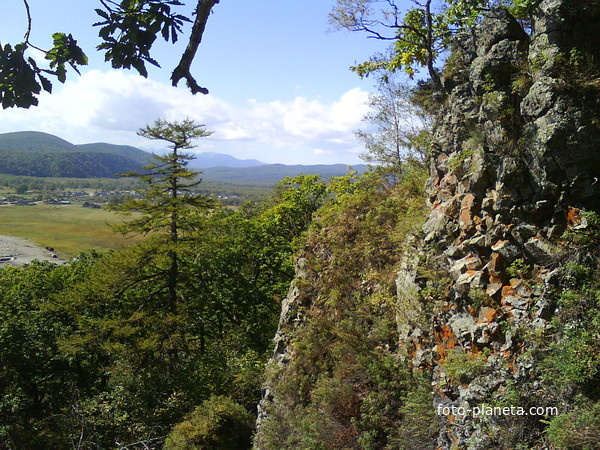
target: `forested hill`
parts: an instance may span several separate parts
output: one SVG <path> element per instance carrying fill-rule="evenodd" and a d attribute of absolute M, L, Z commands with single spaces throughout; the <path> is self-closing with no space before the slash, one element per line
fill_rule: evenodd
<path fill-rule="evenodd" d="M 151 161 L 151 154 L 135 147 L 105 143 L 95 143 L 76 145 L 54 135 L 32 131 L 0 134 L 0 174 L 41 177 L 92 178 L 116 177 L 116 174 L 139 170 Z M 190 166 L 194 169 L 203 171 L 204 180 L 237 185 L 248 185 L 273 186 L 284 177 L 305 174 L 318 174 L 325 178 L 344 175 L 350 170 L 346 164 L 320 165 L 300 165 L 266 164 L 254 159 L 238 159 L 228 155 L 208 152 L 197 154 Z M 366 165 L 358 165 L 351 168 L 361 173 L 366 170 Z"/>
<path fill-rule="evenodd" d="M 149 161 L 150 154 L 134 147 L 101 143 L 80 145 L 76 145 L 51 134 L 31 131 L 0 134 L 0 173 L 15 175 L 42 177 L 68 177 L 79 178 L 102 177 L 114 177 L 116 174 L 139 169 Z"/>

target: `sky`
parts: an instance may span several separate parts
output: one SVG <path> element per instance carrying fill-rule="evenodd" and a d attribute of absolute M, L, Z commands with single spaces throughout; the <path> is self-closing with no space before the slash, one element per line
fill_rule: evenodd
<path fill-rule="evenodd" d="M 96 0 L 29 0 L 33 28 L 31 41 L 43 49 L 51 46 L 51 32 L 71 32 L 89 57 L 89 66 L 82 68 L 81 77 L 71 71 L 65 84 L 54 82 L 54 93 L 41 95 L 39 106 L 28 109 L 9 109 L 0 111 L 0 133 L 29 130 L 51 133 L 76 144 L 96 142 L 131 145 L 150 151 L 160 151 L 161 144 L 138 137 L 136 131 L 159 118 L 170 120 L 194 119 L 215 133 L 200 140 L 195 151 L 226 153 L 241 159 L 252 158 L 268 163 L 305 164 L 360 163 L 359 154 L 364 151 L 353 132 L 366 127 L 362 119 L 366 113 L 368 96 L 374 89 L 372 79 L 361 80 L 348 67 L 368 59 L 372 54 L 385 51 L 387 44 L 358 33 L 331 30 L 327 17 L 336 0 L 222 0 L 214 8 L 192 69 L 199 84 L 211 90 L 209 95 L 191 95 L 182 81 L 179 88 L 171 88 L 169 78 L 187 42 L 188 24 L 177 45 L 158 42 L 153 54 L 163 67 L 150 69 L 147 80 L 133 71 L 112 69 L 102 53 L 94 50 L 100 41 L 93 23 L 99 20 L 93 9 L 100 6 Z M 3 44 L 20 42 L 26 29 L 26 14 L 21 0 L 6 0 L 0 8 L 0 40 Z M 187 1 L 181 12 L 189 12 L 196 1 Z M 34 52 L 32 56 L 38 60 L 44 57 Z"/>

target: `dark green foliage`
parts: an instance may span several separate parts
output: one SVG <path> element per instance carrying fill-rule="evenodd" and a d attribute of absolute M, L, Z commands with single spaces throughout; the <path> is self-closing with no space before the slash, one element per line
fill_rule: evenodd
<path fill-rule="evenodd" d="M 230 427 L 217 418 L 231 417 L 239 427 L 239 436 L 249 443 L 253 411 L 260 396 L 261 379 L 277 322 L 280 302 L 293 276 L 293 253 L 315 210 L 322 204 L 326 194 L 323 183 L 316 176 L 287 180 L 264 206 L 247 205 L 235 212 L 217 207 L 209 215 L 204 211 L 188 212 L 185 246 L 179 247 L 178 302 L 174 310 L 162 276 L 170 268 L 170 247 L 159 234 L 126 249 L 102 255 L 86 254 L 62 267 L 39 263 L 20 269 L 0 268 L 0 383 L 2 387 L 0 405 L 0 446 L 12 448 L 71 448 L 81 444 L 87 448 L 114 448 L 117 442 L 123 447 L 136 442 L 149 448 L 160 448 L 172 428 L 181 422 L 173 436 L 185 429 L 194 434 L 184 418 L 211 396 L 228 396 L 227 401 L 217 397 L 202 406 L 201 411 L 213 410 L 210 421 L 203 421 L 204 415 L 189 416 L 192 423 L 202 423 L 215 431 Z M 202 439 L 227 439 L 227 433 L 215 438 L 212 431 Z"/>
<path fill-rule="evenodd" d="M 0 99 L 3 109 L 11 107 L 18 107 L 27 108 L 38 103 L 36 96 L 40 93 L 43 85 L 45 90 L 51 91 L 51 84 L 46 78 L 39 74 L 35 61 L 31 58 L 26 59 L 25 54 L 27 47 L 25 43 L 15 45 L 14 50 L 10 44 L 6 44 L 0 48 Z"/>
<path fill-rule="evenodd" d="M 50 306 L 51 300 L 68 286 L 81 281 L 97 258 L 94 253 L 82 255 L 77 262 L 67 266 L 59 267 L 46 263 L 36 263 L 22 269 L 8 268 L 0 269 L 0 381 L 2 396 L 0 400 L 0 446 L 11 448 L 67 448 L 69 440 L 79 432 L 79 421 L 72 413 L 80 397 L 93 388 L 87 381 L 84 370 L 79 359 L 63 357 L 58 349 L 57 341 L 73 331 L 73 323 L 68 314 L 58 311 Z"/>
<path fill-rule="evenodd" d="M 300 244 L 304 232 L 310 223 L 313 215 L 325 199 L 326 193 L 325 185 L 316 175 L 283 180 L 269 202 L 261 208 L 248 204 L 235 213 L 227 210 L 218 210 L 199 223 L 194 239 L 193 277 L 199 284 L 205 296 L 203 303 L 196 306 L 205 311 L 213 311 L 207 321 L 215 331 L 222 334 L 224 327 L 233 326 L 240 330 L 252 346 L 261 351 L 268 350 L 271 341 L 264 341 L 264 335 L 273 336 L 279 311 L 279 305 L 294 274 L 292 257 Z"/>
<path fill-rule="evenodd" d="M 78 152 L 88 152 L 101 153 L 122 156 L 136 162 L 140 165 L 145 165 L 149 163 L 152 157 L 152 154 L 134 147 L 125 145 L 119 145 L 104 143 L 91 143 L 89 144 L 80 144 L 75 146 Z"/>
<path fill-rule="evenodd" d="M 25 151 L 33 150 L 46 152 L 65 151 L 77 151 L 76 146 L 65 140 L 56 136 L 47 133 L 39 132 L 32 132 L 22 131 L 22 132 L 0 133 L 0 148 L 4 150 Z"/>
<path fill-rule="evenodd" d="M 73 178 L 114 177 L 118 174 L 128 171 L 139 170 L 143 164 L 147 164 L 152 155 L 133 147 L 101 144 L 74 145 L 67 141 L 49 134 L 38 132 L 15 132 L 11 133 L 0 134 L 0 173 L 23 176 L 44 177 L 68 177 Z"/>
<path fill-rule="evenodd" d="M 46 59 L 50 61 L 49 65 L 57 79 L 63 84 L 66 80 L 66 64 L 70 65 L 78 72 L 77 65 L 87 65 L 88 61 L 87 57 L 83 52 L 71 34 L 59 33 L 52 33 L 53 42 L 53 46 L 46 54 Z M 50 92 L 51 90 L 45 89 Z"/>
<path fill-rule="evenodd" d="M 146 164 L 150 162 L 151 154 L 131 146 L 100 143 L 96 143 L 76 145 L 58 137 L 47 133 L 32 131 L 23 131 L 19 132 L 4 133 L 0 134 L 0 149 L 5 150 L 25 152 L 34 151 L 43 153 L 54 152 L 102 153 L 107 154 L 116 155 L 128 158 L 140 164 Z"/>
<path fill-rule="evenodd" d="M 185 149 L 194 148 L 192 140 L 211 135 L 202 124 L 197 124 L 189 119 L 178 122 L 169 122 L 158 118 L 152 126 L 147 126 L 139 131 L 139 135 L 150 139 L 169 142 L 170 152 L 164 156 L 154 155 L 152 163 L 143 167 L 146 172 L 132 172 L 123 175 L 137 178 L 144 184 L 137 199 L 132 197 L 115 206 L 114 210 L 130 216 L 133 211 L 140 213 L 139 217 L 131 219 L 118 225 L 113 225 L 114 230 L 124 235 L 132 234 L 143 235 L 154 234 L 156 246 L 146 255 L 150 267 L 154 261 L 160 261 L 163 254 L 169 263 L 163 268 L 156 264 L 154 274 L 144 275 L 141 280 L 152 278 L 160 286 L 158 291 L 163 288 L 168 292 L 170 312 L 175 312 L 181 300 L 185 300 L 180 289 L 181 274 L 180 263 L 187 248 L 182 245 L 193 229 L 196 216 L 200 216 L 213 206 L 212 200 L 191 190 L 202 182 L 197 179 L 199 173 L 188 169 L 188 163 L 194 157 L 180 152 Z M 201 349 L 204 343 L 201 332 Z"/>
<path fill-rule="evenodd" d="M 102 43 L 97 46 L 97 50 L 106 50 L 105 59 L 110 62 L 114 68 L 134 68 L 144 77 L 148 76 L 146 62 L 160 68 L 159 64 L 150 54 L 153 44 L 160 35 L 167 42 L 176 43 L 184 22 L 193 22 L 189 17 L 172 12 L 172 7 L 181 7 L 185 4 L 177 0 L 99 0 L 102 7 L 95 10 L 102 20 L 94 25 L 100 27 L 99 33 Z M 32 44 L 30 37 L 32 30 L 32 17 L 29 1 L 22 1 L 27 20 L 23 42 L 16 44 L 13 49 L 9 43 L 0 49 L 0 100 L 4 108 L 11 107 L 20 107 L 27 108 L 38 103 L 38 97 L 42 88 L 48 92 L 52 92 L 52 83 L 44 74 L 56 76 L 59 81 L 64 83 L 66 79 L 66 64 L 79 74 L 78 66 L 87 64 L 87 58 L 71 34 L 63 33 L 52 33 L 53 45 L 51 49 L 45 50 Z M 172 80 L 175 87 L 180 79 L 185 78 L 192 93 L 208 93 L 207 89 L 199 87 L 189 71 L 212 8 L 220 0 L 198 0 L 193 13 L 195 17 L 188 44 L 177 67 L 173 73 Z M 34 58 L 24 56 L 27 48 L 33 48 L 45 54 L 49 68 L 39 68 Z"/>
<path fill-rule="evenodd" d="M 0 50 L 0 100 L 4 109 L 11 107 L 29 108 L 38 104 L 37 96 L 42 89 L 48 92 L 52 92 L 52 83 L 45 75 L 55 75 L 59 81 L 64 83 L 66 79 L 66 63 L 78 72 L 78 65 L 87 65 L 87 58 L 72 35 L 63 33 L 53 33 L 53 46 L 51 50 L 44 52 L 49 63 L 49 69 L 39 68 L 35 60 L 26 56 L 26 52 L 29 47 L 38 48 L 33 46 L 28 42 L 30 28 L 25 37 L 25 42 L 17 44 L 13 47 L 9 44 L 5 44 Z"/>
<path fill-rule="evenodd" d="M 391 1 L 383 2 L 372 0 L 338 0 L 330 16 L 330 22 L 335 28 L 362 32 L 373 38 L 390 41 L 394 46 L 385 54 L 376 54 L 367 61 L 350 68 L 362 77 L 382 71 L 387 72 L 403 71 L 411 78 L 421 69 L 426 70 L 435 93 L 441 94 L 445 88 L 441 80 L 437 64 L 438 58 L 447 52 L 454 36 L 461 32 L 470 32 L 485 12 L 496 6 L 510 6 L 513 0 L 447 0 L 438 3 L 431 0 L 414 1 L 406 6 Z M 516 0 L 520 13 L 530 15 L 537 5 L 531 0 Z"/>
<path fill-rule="evenodd" d="M 531 21 L 531 19 L 541 1 L 542 0 L 512 0 L 509 9 L 511 13 L 515 18 L 523 20 Z"/>
<path fill-rule="evenodd" d="M 26 194 L 29 188 L 28 185 L 24 184 L 20 184 L 16 186 L 15 193 L 21 195 Z"/>
<path fill-rule="evenodd" d="M 21 184 L 29 185 L 30 191 L 47 192 L 53 192 L 68 189 L 76 189 L 87 188 L 111 191 L 116 190 L 132 190 L 136 185 L 135 180 L 118 178 L 68 178 L 52 177 L 46 178 L 9 175 L 0 174 L 0 186 L 3 186 L 14 189 Z"/>
<path fill-rule="evenodd" d="M 100 26 L 99 35 L 104 42 L 98 46 L 98 50 L 106 50 L 105 60 L 111 62 L 113 68 L 134 68 L 143 76 L 147 78 L 148 74 L 145 63 L 149 63 L 155 66 L 160 67 L 157 61 L 150 56 L 150 51 L 156 39 L 160 35 L 166 41 L 176 42 L 184 22 L 191 22 L 188 18 L 182 15 L 171 12 L 171 6 L 183 6 L 181 2 L 174 0 L 145 0 L 139 1 L 123 0 L 118 3 L 110 1 L 102 2 L 104 9 L 96 9 L 95 11 L 103 20 L 93 25 Z"/>

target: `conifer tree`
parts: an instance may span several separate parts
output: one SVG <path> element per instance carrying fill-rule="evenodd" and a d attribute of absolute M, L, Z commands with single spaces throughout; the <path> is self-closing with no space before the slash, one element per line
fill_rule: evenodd
<path fill-rule="evenodd" d="M 144 167 L 145 172 L 129 172 L 123 176 L 138 177 L 144 186 L 139 193 L 139 198 L 130 198 L 113 208 L 117 211 L 128 215 L 135 211 L 140 213 L 139 217 L 115 226 L 115 230 L 125 235 L 130 234 L 156 235 L 163 240 L 169 267 L 164 272 L 171 310 L 175 309 L 177 303 L 180 268 L 181 243 L 193 229 L 194 216 L 199 212 L 205 211 L 215 204 L 211 199 L 203 195 L 195 193 L 191 190 L 200 184 L 199 172 L 191 170 L 187 167 L 194 156 L 182 152 L 182 150 L 193 148 L 193 141 L 198 138 L 210 136 L 212 132 L 206 130 L 205 126 L 188 119 L 178 122 L 171 122 L 159 119 L 137 132 L 139 135 L 149 139 L 165 141 L 169 144 L 170 152 L 164 155 L 154 155 L 152 164 Z"/>

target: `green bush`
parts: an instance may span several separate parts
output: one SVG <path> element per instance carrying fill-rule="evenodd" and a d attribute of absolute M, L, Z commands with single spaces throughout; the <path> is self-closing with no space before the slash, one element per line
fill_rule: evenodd
<path fill-rule="evenodd" d="M 565 449 L 595 449 L 600 448 L 600 402 L 597 403 L 584 405 L 569 413 L 558 415 L 551 420 L 547 430 L 547 435 L 549 442 L 558 448 Z"/>
<path fill-rule="evenodd" d="M 296 304 L 301 321 L 293 328 L 290 346 L 294 354 L 289 364 L 273 368 L 267 375 L 276 402 L 269 405 L 267 419 L 262 423 L 256 446 L 264 450 L 295 449 L 379 449 L 422 448 L 425 442 L 434 442 L 435 421 L 424 412 L 432 410 L 431 381 L 416 380 L 398 347 L 397 310 L 395 291 L 395 280 L 402 253 L 399 249 L 409 233 L 422 223 L 424 213 L 423 184 L 426 175 L 422 169 L 416 168 L 401 175 L 397 184 L 390 186 L 388 178 L 375 173 L 365 175 L 350 185 L 342 186 L 328 204 L 319 210 L 315 226 L 308 233 L 305 254 L 305 275 Z"/>
<path fill-rule="evenodd" d="M 227 397 L 221 396 L 213 396 L 205 401 L 179 424 L 175 426 L 167 438 L 164 448 L 168 450 L 187 450 L 196 449 L 219 450 L 241 450 L 250 448 L 254 419 L 243 407 Z"/>

